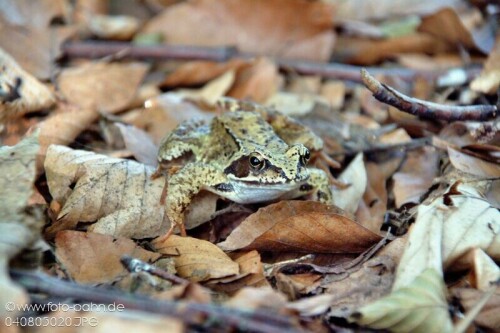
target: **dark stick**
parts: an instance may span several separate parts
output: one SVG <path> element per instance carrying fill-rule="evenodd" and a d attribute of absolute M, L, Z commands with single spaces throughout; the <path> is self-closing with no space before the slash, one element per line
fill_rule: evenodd
<path fill-rule="evenodd" d="M 378 81 L 368 73 L 367 69 L 361 69 L 361 76 L 364 84 L 373 94 L 376 99 L 384 103 L 395 107 L 402 111 L 424 118 L 437 120 L 452 121 L 482 121 L 497 117 L 497 107 L 493 105 L 482 105 L 460 106 L 446 105 L 434 103 L 410 97 L 399 92 L 393 88 Z"/>
<path fill-rule="evenodd" d="M 120 56 L 121 58 L 163 60 L 205 60 L 223 62 L 235 57 L 249 59 L 257 56 L 238 52 L 235 47 L 200 47 L 181 45 L 136 45 L 125 42 L 90 41 L 84 42 L 71 41 L 62 45 L 63 54 L 70 58 L 99 58 L 111 56 Z M 324 63 L 276 58 L 274 60 L 281 69 L 293 71 L 300 74 L 317 75 L 326 78 L 343 79 L 357 82 L 361 82 L 360 67 L 337 63 Z M 404 68 L 392 68 L 370 67 L 370 72 L 387 76 L 393 76 L 408 81 L 414 80 L 418 76 L 429 80 L 433 80 L 446 73 L 448 70 L 434 71 L 420 71 Z M 464 69 L 468 78 L 476 77 L 480 71 L 480 67 Z"/>
<path fill-rule="evenodd" d="M 256 310 L 244 311 L 212 304 L 203 304 L 174 301 L 157 300 L 141 295 L 125 293 L 118 290 L 93 287 L 78 284 L 53 277 L 41 272 L 10 270 L 11 278 L 32 293 L 44 293 L 51 296 L 74 299 L 85 302 L 92 302 L 102 304 L 122 304 L 126 309 L 137 310 L 152 313 L 168 315 L 180 319 L 187 324 L 198 325 L 211 322 L 220 324 L 224 327 L 235 327 L 241 330 L 275 333 L 286 332 L 303 332 L 296 324 L 292 318 L 288 318 L 275 312 Z"/>
<path fill-rule="evenodd" d="M 141 272 L 139 271 L 147 272 L 151 274 L 171 282 L 175 284 L 179 284 L 181 285 L 190 283 L 185 279 L 179 277 L 164 270 L 158 268 L 145 262 L 135 258 L 128 256 L 122 256 L 121 261 L 122 265 L 130 272 Z"/>

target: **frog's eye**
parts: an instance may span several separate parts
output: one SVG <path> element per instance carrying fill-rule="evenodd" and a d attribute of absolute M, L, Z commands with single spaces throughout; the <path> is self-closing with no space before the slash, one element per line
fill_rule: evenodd
<path fill-rule="evenodd" d="M 308 162 L 311 156 L 310 155 L 310 151 L 306 148 L 305 147 L 301 154 L 301 161 L 303 165 L 306 165 Z"/>
<path fill-rule="evenodd" d="M 249 161 L 251 168 L 258 171 L 263 169 L 265 166 L 265 159 L 264 159 L 257 154 L 254 153 L 249 156 Z"/>

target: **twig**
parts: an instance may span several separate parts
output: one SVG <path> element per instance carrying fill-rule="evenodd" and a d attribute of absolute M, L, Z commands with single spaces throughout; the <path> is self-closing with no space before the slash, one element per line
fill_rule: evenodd
<path fill-rule="evenodd" d="M 368 73 L 367 69 L 361 69 L 361 76 L 364 84 L 373 94 L 376 99 L 384 103 L 395 107 L 402 111 L 425 118 L 437 120 L 452 121 L 464 121 L 468 120 L 481 121 L 490 119 L 497 116 L 497 107 L 493 105 L 482 105 L 460 106 L 443 105 L 409 97 L 399 92 L 393 88 L 378 81 Z"/>
<path fill-rule="evenodd" d="M 212 304 L 202 304 L 178 301 L 156 300 L 143 295 L 125 293 L 115 289 L 107 289 L 81 285 L 53 277 L 41 272 L 10 270 L 11 277 L 30 292 L 35 293 L 43 293 L 53 296 L 74 299 L 85 302 L 92 302 L 102 304 L 122 304 L 126 309 L 137 310 L 152 313 L 168 315 L 179 319 L 188 324 L 199 325 L 218 324 L 229 329 L 231 327 L 246 331 L 253 331 L 273 333 L 288 332 L 303 332 L 297 325 L 291 317 L 286 317 L 274 312 L 258 310 L 252 310 L 244 311 Z"/>
<path fill-rule="evenodd" d="M 249 59 L 257 55 L 241 53 L 234 47 L 200 47 L 181 45 L 136 45 L 124 42 L 103 42 L 95 41 L 79 42 L 71 41 L 63 44 L 61 48 L 64 55 L 71 58 L 99 58 L 119 55 L 121 58 L 138 59 L 167 60 L 206 60 L 222 62 L 235 57 Z M 361 82 L 360 67 L 337 63 L 323 63 L 275 58 L 276 62 L 281 69 L 294 71 L 299 74 L 316 75 L 326 78 L 339 79 Z M 418 76 L 428 80 L 434 80 L 447 73 L 449 69 L 444 69 L 440 71 L 418 71 L 406 68 L 393 68 L 371 67 L 370 72 L 387 76 L 397 77 L 403 80 L 412 81 Z M 468 78 L 475 78 L 480 72 L 481 68 L 477 67 L 464 69 Z"/>
<path fill-rule="evenodd" d="M 135 258 L 128 256 L 123 256 L 120 261 L 125 268 L 130 272 L 147 272 L 158 277 L 176 284 L 184 285 L 189 283 L 189 281 L 185 279 L 179 277 L 164 270 L 158 268 L 145 262 Z"/>

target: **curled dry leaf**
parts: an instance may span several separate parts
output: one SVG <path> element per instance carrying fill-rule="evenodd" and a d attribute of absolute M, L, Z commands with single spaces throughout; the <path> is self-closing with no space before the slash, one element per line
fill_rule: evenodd
<path fill-rule="evenodd" d="M 154 242 L 152 244 L 157 252 L 167 255 L 172 255 L 174 259 L 177 272 L 181 277 L 186 278 L 194 282 L 198 282 L 203 281 L 236 275 L 240 273 L 239 264 L 233 261 L 221 250 L 215 245 L 207 241 L 202 240 L 189 237 L 183 237 L 175 235 L 171 235 L 168 239 L 162 242 Z"/>
<path fill-rule="evenodd" d="M 479 314 L 475 317 L 474 322 L 479 326 L 490 329 L 493 332 L 500 330 L 500 317 L 498 314 L 500 311 L 500 288 L 497 289 L 495 293 L 488 301 L 481 310 Z M 457 298 L 466 311 L 468 312 L 474 308 L 486 292 L 470 288 L 453 288 L 451 291 L 453 297 Z"/>
<path fill-rule="evenodd" d="M 436 198 L 428 205 L 419 205 L 416 222 L 410 231 L 409 240 L 398 268 L 394 289 L 400 288 L 409 284 L 423 271 L 428 268 L 432 268 L 437 272 L 442 272 L 443 268 L 447 269 L 459 258 L 472 248 L 481 248 L 494 259 L 498 259 L 500 255 L 500 212 L 483 199 L 480 193 L 472 185 L 455 184 L 441 197 Z"/>
<path fill-rule="evenodd" d="M 148 65 L 141 63 L 115 63 L 93 62 L 77 67 L 64 69 L 59 76 L 57 80 L 58 85 L 63 97 L 71 103 L 76 105 L 84 109 L 92 109 L 104 112 L 115 112 L 120 111 L 127 107 L 132 102 L 140 84 L 148 70 Z"/>
<path fill-rule="evenodd" d="M 111 236 L 95 233 L 88 233 L 68 230 L 57 233 L 55 240 L 56 256 L 59 261 L 63 266 L 65 271 L 77 282 L 82 283 L 105 283 L 111 281 L 128 274 L 126 270 L 121 263 L 120 259 L 124 254 L 147 262 L 152 262 L 158 259 L 161 255 L 153 252 L 147 251 L 136 245 L 131 239 L 121 238 L 116 239 Z"/>
<path fill-rule="evenodd" d="M 217 244 L 223 249 L 227 251 L 242 249 L 253 249 L 265 251 L 328 253 L 359 253 L 379 241 L 381 237 L 358 224 L 346 216 L 337 208 L 312 201 L 282 201 L 260 209 L 242 222 L 230 235 L 224 242 Z"/>
<path fill-rule="evenodd" d="M 476 248 L 468 251 L 461 257 L 455 261 L 454 265 L 450 267 L 450 270 L 458 271 L 463 270 L 469 270 L 469 285 L 479 290 L 486 291 L 495 283 L 500 279 L 500 269 L 496 263 L 481 249 Z"/>
<path fill-rule="evenodd" d="M 39 139 L 40 143 L 40 150 L 37 159 L 37 175 L 42 172 L 46 152 L 48 147 L 52 144 L 63 145 L 67 145 L 74 141 L 78 135 L 82 132 L 99 117 L 98 112 L 90 109 L 81 109 L 68 107 L 64 105 L 58 105 L 58 108 L 45 120 L 38 125 L 40 129 Z"/>
<path fill-rule="evenodd" d="M 431 147 L 423 147 L 409 152 L 408 151 L 406 160 L 400 170 L 393 175 L 394 185 L 394 195 L 397 209 L 407 203 L 420 203 L 422 195 L 426 193 L 431 186 L 435 178 L 438 174 L 439 159 L 439 155 L 436 149 Z"/>
<path fill-rule="evenodd" d="M 345 189 L 332 188 L 333 196 L 333 203 L 340 208 L 350 213 L 354 214 L 358 208 L 360 202 L 367 186 L 367 175 L 364 163 L 364 158 L 362 153 L 359 153 L 338 178 L 339 181 L 351 185 Z"/>
<path fill-rule="evenodd" d="M 17 62 L 8 54 L 4 50 L 0 48 L 0 85 L 1 89 L 0 100 L 0 124 L 9 119 L 22 116 L 27 113 L 50 107 L 55 101 L 53 94 L 47 87 L 19 66 Z"/>
<path fill-rule="evenodd" d="M 448 154 L 451 162 L 455 168 L 461 171 L 475 175 L 484 178 L 500 178 L 500 165 L 483 160 L 472 156 L 451 147 L 448 147 Z"/>
<path fill-rule="evenodd" d="M 169 223 L 164 212 L 164 207 L 159 203 L 164 181 L 162 178 L 151 180 L 152 168 L 133 161 L 118 159 L 83 151 L 73 150 L 64 146 L 51 145 L 47 151 L 45 165 L 48 187 L 54 201 L 62 206 L 53 225 L 49 226 L 46 231 L 49 238 L 53 238 L 57 231 L 74 228 L 78 222 L 97 222 L 89 227 L 89 230 L 118 237 L 141 238 L 156 237 L 167 230 Z"/>
<path fill-rule="evenodd" d="M 470 88 L 475 91 L 481 92 L 487 94 L 494 94 L 500 86 L 500 36 L 497 36 L 496 43 L 495 47 L 490 54 L 479 77 L 475 78 L 470 84 Z"/>
<path fill-rule="evenodd" d="M 209 82 L 203 87 L 199 89 L 187 89 L 177 90 L 176 94 L 186 99 L 186 98 L 205 103 L 213 107 L 219 99 L 227 93 L 235 81 L 235 72 L 232 70 L 226 72 L 220 76 L 214 79 Z"/>
<path fill-rule="evenodd" d="M 168 43 L 207 46 L 220 46 L 235 45 L 240 51 L 261 54 L 280 55 L 280 57 L 324 61 L 328 60 L 332 49 L 335 37 L 331 17 L 333 13 L 332 6 L 319 2 L 311 2 L 299 0 L 224 0 L 218 1 L 216 7 L 211 0 L 197 0 L 177 4 L 167 8 L 159 15 L 148 22 L 144 28 L 145 33 L 161 32 Z"/>
<path fill-rule="evenodd" d="M 245 287 L 257 287 L 270 286 L 264 275 L 263 267 L 259 253 L 254 250 L 247 252 L 239 252 L 230 254 L 231 259 L 239 264 L 239 274 L 234 276 L 217 279 L 207 282 L 211 289 L 231 294 Z"/>
<path fill-rule="evenodd" d="M 92 15 L 89 20 L 88 25 L 89 30 L 95 35 L 100 38 L 106 39 L 127 40 L 133 37 L 139 28 L 139 21 L 136 17 L 122 15 L 118 16 L 104 15 Z"/>
<path fill-rule="evenodd" d="M 9 261 L 24 249 L 29 247 L 40 238 L 40 227 L 38 221 L 25 210 L 33 191 L 32 187 L 35 177 L 35 158 L 39 148 L 37 134 L 25 139 L 15 146 L 11 147 L 3 146 L 0 150 L 0 188 L 4 189 L 0 193 L 0 303 L 13 302 L 20 304 L 28 302 L 28 297 L 22 289 L 13 284 L 10 280 L 8 272 Z M 5 306 L 1 306 L 0 311 L 0 318 L 4 318 L 8 314 L 13 315 L 13 312 L 5 312 Z"/>
<path fill-rule="evenodd" d="M 352 315 L 349 320 L 358 324 L 370 327 L 376 329 L 384 329 L 393 332 L 441 332 L 446 333 L 454 331 L 448 311 L 448 306 L 446 298 L 446 289 L 440 273 L 430 268 L 420 273 L 412 282 L 411 284 L 395 291 L 389 295 L 363 307 L 357 312 Z"/>

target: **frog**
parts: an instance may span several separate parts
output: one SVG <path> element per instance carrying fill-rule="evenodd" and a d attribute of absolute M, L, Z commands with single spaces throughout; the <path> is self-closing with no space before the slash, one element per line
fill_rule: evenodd
<path fill-rule="evenodd" d="M 158 167 L 152 178 L 165 177 L 165 185 L 161 200 L 165 205 L 165 212 L 171 223 L 170 229 L 159 240 L 164 241 L 178 228 L 182 237 L 187 235 L 184 224 L 184 215 L 193 198 L 203 190 L 214 193 L 222 198 L 241 204 L 253 204 L 306 197 L 327 204 L 332 204 L 332 194 L 328 175 L 324 170 L 308 165 L 312 155 L 322 150 L 323 141 L 309 129 L 292 118 L 277 111 L 252 102 L 241 101 L 230 98 L 223 98 L 218 103 L 221 113 L 210 120 L 189 120 L 180 124 L 161 141 L 157 155 Z"/>

